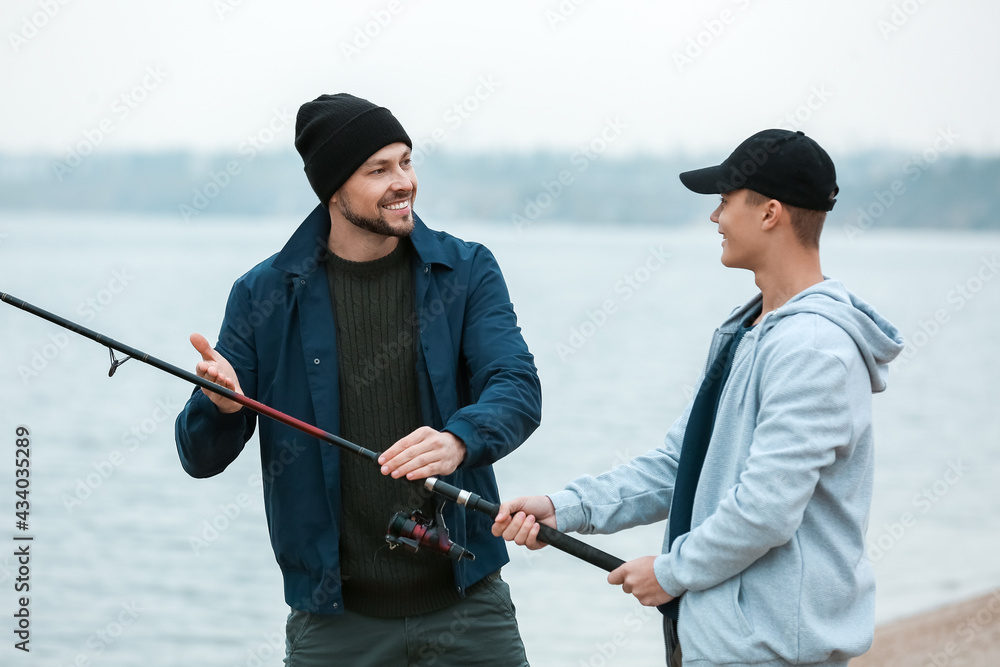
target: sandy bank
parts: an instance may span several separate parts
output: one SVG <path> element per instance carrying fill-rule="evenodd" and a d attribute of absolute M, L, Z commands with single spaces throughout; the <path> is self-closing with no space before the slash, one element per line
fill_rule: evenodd
<path fill-rule="evenodd" d="M 990 594 L 887 624 L 876 629 L 873 647 L 867 654 L 851 662 L 851 667 L 1000 667 L 1000 588 Z"/>

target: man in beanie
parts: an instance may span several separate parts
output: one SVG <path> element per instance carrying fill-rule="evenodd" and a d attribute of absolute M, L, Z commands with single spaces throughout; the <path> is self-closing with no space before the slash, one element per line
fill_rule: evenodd
<path fill-rule="evenodd" d="M 502 504 L 493 533 L 534 549 L 544 545 L 536 540 L 539 522 L 567 531 L 606 533 L 666 519 L 668 524 L 661 555 L 632 560 L 608 575 L 608 582 L 663 612 L 668 665 L 801 665 L 846 667 L 850 658 L 866 652 L 873 638 L 874 582 L 865 547 L 873 475 L 872 394 L 885 389 L 888 363 L 903 349 L 898 330 L 839 282 L 822 275 L 818 237 L 838 191 L 834 166 L 826 152 L 804 133 L 768 129 L 747 139 L 720 165 L 680 174 L 682 183 L 695 192 L 722 196 L 711 217 L 722 237 L 722 264 L 752 271 L 760 294 L 733 311 L 715 332 L 698 393 L 670 429 L 663 445 L 599 477 L 582 477 L 552 495 L 521 498 Z"/>
<path fill-rule="evenodd" d="M 503 540 L 491 535 L 489 518 L 430 496 L 421 486 L 404 482 L 434 476 L 498 503 L 493 463 L 520 445 L 539 426 L 540 384 L 496 261 L 487 248 L 427 228 L 412 210 L 418 184 L 411 162 L 411 140 L 389 110 L 348 94 L 323 95 L 299 108 L 295 144 L 303 159 L 306 176 L 321 202 L 278 253 L 250 270 L 233 286 L 216 348 L 198 333 L 190 339 L 202 357 L 197 374 L 381 454 L 378 467 L 267 418 L 259 422 L 265 506 L 272 545 L 284 579 L 285 600 L 291 608 L 287 623 L 286 664 L 296 666 L 527 665 L 507 585 L 498 574 L 508 558 Z M 219 474 L 237 457 L 258 424 L 254 413 L 219 395 L 196 389 L 176 422 L 176 439 L 182 467 L 195 478 Z M 431 550 L 390 549 L 385 539 L 390 518 L 401 511 L 407 519 L 413 511 L 445 520 L 452 540 L 476 556 L 456 562 Z"/>

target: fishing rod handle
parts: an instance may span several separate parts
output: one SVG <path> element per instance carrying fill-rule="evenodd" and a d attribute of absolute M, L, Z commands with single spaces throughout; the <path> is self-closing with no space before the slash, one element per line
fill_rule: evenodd
<path fill-rule="evenodd" d="M 540 529 L 538 535 L 538 539 L 563 552 L 569 554 L 606 571 L 610 572 L 625 564 L 623 560 L 544 524 L 539 523 Z M 471 508 L 489 515 L 494 518 L 500 510 L 498 505 L 477 497 L 475 504 L 466 504 Z"/>
<path fill-rule="evenodd" d="M 587 562 L 608 572 L 613 571 L 625 563 L 623 560 L 544 524 L 540 524 L 538 539 L 558 549 Z"/>
<path fill-rule="evenodd" d="M 562 551 L 609 572 L 621 566 L 625 561 L 546 525 L 540 524 L 538 539 Z M 485 514 L 494 519 L 499 512 L 500 505 L 487 500 L 481 496 L 446 483 L 435 477 L 424 479 L 425 488 L 471 510 Z"/>

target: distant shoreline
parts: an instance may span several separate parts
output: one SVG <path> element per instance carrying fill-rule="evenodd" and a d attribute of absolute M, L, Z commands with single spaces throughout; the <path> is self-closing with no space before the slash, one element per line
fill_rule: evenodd
<path fill-rule="evenodd" d="M 692 195 L 676 177 L 681 171 L 716 160 L 719 156 L 649 155 L 583 160 L 559 152 L 519 153 L 452 153 L 441 151 L 422 159 L 416 168 L 421 184 L 416 210 L 429 221 L 442 220 L 483 220 L 511 226 L 520 232 L 551 221 L 676 225 L 706 218 L 714 206 L 710 198 Z M 74 159 L 46 154 L 17 155 L 0 153 L 0 211 L 115 212 L 172 216 L 186 223 L 221 215 L 302 217 L 318 203 L 302 171 L 302 160 L 293 150 L 208 155 L 184 152 L 130 153 L 97 151 Z M 843 229 L 852 242 L 872 230 L 891 228 L 968 229 L 1000 229 L 1000 200 L 994 195 L 1000 185 L 1000 156 L 939 155 L 932 160 L 896 152 L 882 151 L 836 156 L 839 196 L 827 226 Z"/>

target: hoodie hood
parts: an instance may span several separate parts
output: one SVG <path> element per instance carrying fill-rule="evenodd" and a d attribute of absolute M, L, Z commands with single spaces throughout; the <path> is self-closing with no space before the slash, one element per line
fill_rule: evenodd
<path fill-rule="evenodd" d="M 764 316 L 760 324 L 759 336 L 763 336 L 785 317 L 800 313 L 811 313 L 820 315 L 834 323 L 847 333 L 854 341 L 868 368 L 873 393 L 885 391 L 888 372 L 888 364 L 900 354 L 904 347 L 904 342 L 897 328 L 875 311 L 873 307 L 852 293 L 839 280 L 827 279 L 802 291 L 780 307 Z M 735 311 L 720 329 L 724 331 L 733 330 L 752 312 L 760 306 L 763 297 L 759 294 L 753 299 Z"/>

